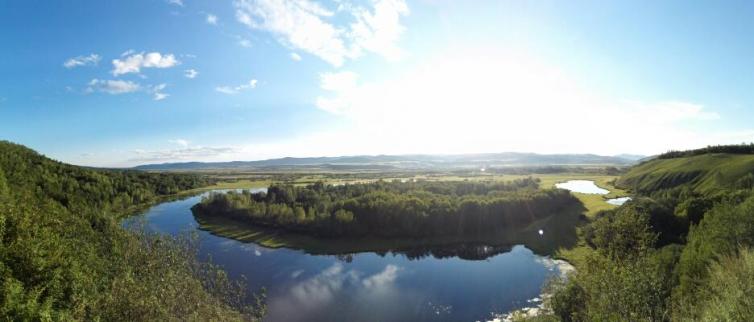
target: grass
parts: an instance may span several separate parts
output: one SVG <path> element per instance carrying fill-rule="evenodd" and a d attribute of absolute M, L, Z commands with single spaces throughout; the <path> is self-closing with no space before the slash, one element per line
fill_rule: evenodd
<path fill-rule="evenodd" d="M 589 180 L 594 181 L 597 186 L 610 191 L 607 195 L 602 195 L 572 192 L 583 204 L 586 209 L 585 214 L 590 218 L 600 211 L 616 208 L 617 206 L 607 203 L 607 199 L 630 196 L 626 190 L 615 187 L 613 183 L 619 176 L 575 173 L 577 174 L 561 174 L 545 175 L 537 176 L 542 180 L 541 185 L 544 188 L 550 188 L 555 186 L 555 184 L 572 180 Z"/>
<path fill-rule="evenodd" d="M 688 184 L 698 193 L 710 193 L 716 190 L 732 187 L 738 179 L 750 173 L 754 173 L 754 155 L 726 154 L 705 154 L 696 156 L 668 159 L 657 159 L 643 163 L 632 168 L 616 182 L 618 186 L 632 189 L 638 191 L 652 191 L 670 188 L 684 184 Z"/>

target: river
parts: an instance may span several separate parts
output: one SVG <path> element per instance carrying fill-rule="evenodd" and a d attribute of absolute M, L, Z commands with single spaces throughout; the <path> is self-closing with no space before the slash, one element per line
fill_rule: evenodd
<path fill-rule="evenodd" d="M 532 233 L 526 233 L 531 242 L 526 245 L 460 245 L 447 249 L 431 249 L 377 253 L 367 252 L 352 254 L 313 255 L 305 251 L 282 248 L 274 249 L 221 237 L 200 229 L 189 208 L 200 201 L 201 195 L 185 199 L 162 203 L 129 220 L 144 220 L 149 229 L 169 234 L 197 231 L 200 239 L 200 256 L 222 266 L 234 278 L 246 277 L 250 293 L 265 287 L 267 294 L 268 314 L 264 321 L 482 321 L 518 308 L 535 306 L 543 285 L 549 278 L 559 273 L 559 266 L 545 254 L 537 254 L 530 249 L 538 249 L 540 253 L 547 253 L 561 246 L 558 242 L 563 236 L 573 234 L 567 238 L 568 242 L 575 240 L 575 232 L 555 232 L 560 216 L 538 223 Z"/>

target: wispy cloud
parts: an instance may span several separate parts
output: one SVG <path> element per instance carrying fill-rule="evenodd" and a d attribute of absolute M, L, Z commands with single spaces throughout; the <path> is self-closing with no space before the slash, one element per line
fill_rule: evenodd
<path fill-rule="evenodd" d="M 256 88 L 258 81 L 259 80 L 253 79 L 248 82 L 249 83 L 239 85 L 237 86 L 219 86 L 215 88 L 216 91 L 221 93 L 228 94 L 237 94 L 242 91 L 248 90 Z"/>
<path fill-rule="evenodd" d="M 63 64 L 64 67 L 70 69 L 77 67 L 84 66 L 97 66 L 101 58 L 99 55 L 93 53 L 87 56 L 79 56 L 68 59 Z"/>
<path fill-rule="evenodd" d="M 183 0 L 167 0 L 168 3 L 174 5 L 180 6 L 183 7 L 184 5 Z"/>
<path fill-rule="evenodd" d="M 236 8 L 236 17 L 239 22 L 253 29 L 267 31 L 275 35 L 286 46 L 310 53 L 335 66 L 341 66 L 345 60 L 359 57 L 366 51 L 373 52 L 391 59 L 398 58 L 402 52 L 396 44 L 405 29 L 401 24 L 400 18 L 410 13 L 404 0 L 375 0 L 371 2 L 372 8 L 341 4 L 337 13 L 344 12 L 351 16 L 352 24 L 338 25 L 334 23 L 336 12 L 331 11 L 315 2 L 304 0 L 236 0 L 234 4 Z"/>
<path fill-rule="evenodd" d="M 132 81 L 120 80 L 109 80 L 93 79 L 88 83 L 84 92 L 89 93 L 100 92 L 115 95 L 139 92 L 143 92 L 152 95 L 153 99 L 157 101 L 163 100 L 170 95 L 163 92 L 168 85 L 164 83 L 156 85 L 149 85 L 143 86 L 140 84 Z"/>
<path fill-rule="evenodd" d="M 248 48 L 252 47 L 252 44 L 250 40 L 243 38 L 239 38 L 238 43 L 240 46 Z"/>
<path fill-rule="evenodd" d="M 320 85 L 323 90 L 338 93 L 333 97 L 318 97 L 316 101 L 316 106 L 321 109 L 336 114 L 340 114 L 346 112 L 351 106 L 353 99 L 358 99 L 357 86 L 358 74 L 348 71 L 335 73 L 324 73 L 320 74 Z"/>
<path fill-rule="evenodd" d="M 127 52 L 123 55 L 124 59 L 116 59 L 112 61 L 113 67 L 112 74 L 115 76 L 131 73 L 139 73 L 142 68 L 169 68 L 180 64 L 173 54 L 162 54 L 158 52 L 143 53 L 133 54 L 127 57 L 126 55 L 131 53 Z"/>
<path fill-rule="evenodd" d="M 302 59 L 302 58 L 299 54 L 295 53 L 290 53 L 290 58 L 295 61 L 301 61 Z"/>
<path fill-rule="evenodd" d="M 213 25 L 217 25 L 217 16 L 214 15 L 210 13 L 208 15 L 207 13 L 207 18 L 206 20 L 208 24 Z"/>
<path fill-rule="evenodd" d="M 188 143 L 187 146 L 176 149 L 158 150 L 133 150 L 132 153 L 133 157 L 128 160 L 131 162 L 162 162 L 188 160 L 198 160 L 220 156 L 228 154 L 236 153 L 237 149 L 230 147 L 216 147 L 188 146 Z"/>
<path fill-rule="evenodd" d="M 163 92 L 167 86 L 168 85 L 163 83 L 163 84 L 156 85 L 151 87 L 149 91 L 153 96 L 154 101 L 159 101 L 165 99 L 170 95 Z"/>
<path fill-rule="evenodd" d="M 197 77 L 199 73 L 197 70 L 193 69 L 188 69 L 184 71 L 184 75 L 186 78 L 193 79 Z"/>
<path fill-rule="evenodd" d="M 185 148 L 186 147 L 188 147 L 190 143 L 191 142 L 185 139 L 171 139 L 173 140 L 168 140 L 169 143 L 175 144 Z"/>
<path fill-rule="evenodd" d="M 138 91 L 142 88 L 139 84 L 131 81 L 117 80 L 106 80 L 94 79 L 89 82 L 86 92 L 102 92 L 115 95 L 129 93 Z"/>
<path fill-rule="evenodd" d="M 216 15 L 212 14 L 207 14 L 206 17 L 206 22 L 211 25 L 217 25 L 218 21 L 218 17 Z"/>

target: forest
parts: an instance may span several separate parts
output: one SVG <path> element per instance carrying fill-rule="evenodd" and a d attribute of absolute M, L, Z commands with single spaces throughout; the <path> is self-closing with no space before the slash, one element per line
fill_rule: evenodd
<path fill-rule="evenodd" d="M 580 202 L 567 191 L 555 189 L 539 189 L 539 179 L 527 178 L 509 182 L 429 181 L 403 182 L 397 180 L 358 184 L 328 185 L 321 182 L 302 187 L 274 184 L 269 187 L 266 192 L 252 193 L 248 191 L 210 194 L 191 209 L 199 216 L 220 216 L 262 226 L 273 227 L 325 237 L 413 237 L 477 235 L 498 232 L 505 228 L 520 227 L 567 208 L 580 206 Z"/>
<path fill-rule="evenodd" d="M 533 317 L 519 316 L 517 320 L 536 321 L 751 321 L 754 316 L 754 299 L 749 295 L 754 286 L 754 193 L 750 185 L 728 184 L 728 180 L 714 180 L 701 191 L 695 181 L 677 182 L 673 185 L 647 184 L 645 180 L 661 180 L 674 171 L 684 171 L 676 167 L 661 167 L 662 159 L 648 161 L 652 175 L 636 175 L 634 180 L 623 180 L 635 194 L 635 199 L 616 209 L 599 213 L 587 224 L 579 229 L 579 247 L 561 251 L 559 255 L 573 264 L 577 269 L 565 279 L 554 279 L 547 287 L 547 292 L 552 295 L 545 301 L 546 314 Z M 736 157 L 727 157 L 716 162 L 716 168 L 733 167 L 741 164 Z M 681 155 L 700 156 L 695 152 L 681 152 Z M 655 189 L 634 189 L 651 186 Z M 707 153 L 719 153 L 714 148 Z"/>
<path fill-rule="evenodd" d="M 706 154 L 716 153 L 739 154 L 754 154 L 754 143 L 747 144 L 727 145 L 713 145 L 698 149 L 681 151 L 676 151 L 674 150 L 658 155 L 657 158 L 664 159 L 687 157 Z"/>
<path fill-rule="evenodd" d="M 224 272 L 214 265 L 197 260 L 197 239 L 191 236 L 167 237 L 136 228 L 129 230 L 123 229 L 120 222 L 124 211 L 134 206 L 145 205 L 182 191 L 208 185 L 210 180 L 194 174 L 155 174 L 136 171 L 112 170 L 98 170 L 68 165 L 49 159 L 25 147 L 0 140 L 0 280 L 0 316 L 9 321 L 91 320 L 96 321 L 147 321 L 196 320 L 237 321 L 258 319 L 264 311 L 260 296 L 257 302 L 245 298 L 245 286 L 230 280 Z"/>

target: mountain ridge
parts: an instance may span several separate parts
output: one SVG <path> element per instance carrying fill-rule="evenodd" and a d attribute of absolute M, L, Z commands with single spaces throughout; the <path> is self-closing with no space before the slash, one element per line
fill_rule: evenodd
<path fill-rule="evenodd" d="M 298 167 L 315 166 L 335 168 L 346 167 L 358 168 L 360 166 L 370 168 L 418 169 L 427 168 L 460 168 L 506 166 L 536 166 L 559 165 L 612 165 L 627 166 L 636 163 L 636 159 L 619 156 L 605 156 L 594 154 L 545 154 L 514 152 L 503 152 L 501 153 L 452 154 L 445 155 L 421 154 L 393 155 L 360 155 L 329 157 L 287 157 L 271 159 L 248 161 L 206 162 L 193 161 L 146 164 L 132 167 L 141 170 L 200 170 L 223 169 L 261 169 L 279 167 Z"/>

